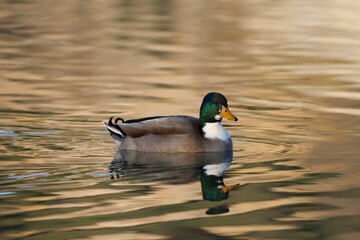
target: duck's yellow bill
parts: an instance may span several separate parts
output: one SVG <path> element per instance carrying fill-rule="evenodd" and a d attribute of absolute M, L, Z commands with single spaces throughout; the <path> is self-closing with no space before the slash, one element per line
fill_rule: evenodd
<path fill-rule="evenodd" d="M 236 121 L 239 119 L 233 115 L 229 110 L 228 108 L 222 105 L 221 112 L 220 111 L 220 116 L 224 117 L 226 119 L 232 121 Z"/>

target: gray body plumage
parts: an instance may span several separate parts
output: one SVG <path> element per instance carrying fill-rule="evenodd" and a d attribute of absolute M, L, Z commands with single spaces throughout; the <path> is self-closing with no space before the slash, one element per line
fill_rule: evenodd
<path fill-rule="evenodd" d="M 124 150 L 147 152 L 219 152 L 232 150 L 232 143 L 231 139 L 224 141 L 217 139 L 208 139 L 203 136 L 202 130 L 199 125 L 199 119 L 188 116 L 167 116 L 165 117 L 158 117 L 146 119 L 133 120 L 114 123 L 110 120 L 104 124 L 108 129 L 119 149 Z"/>

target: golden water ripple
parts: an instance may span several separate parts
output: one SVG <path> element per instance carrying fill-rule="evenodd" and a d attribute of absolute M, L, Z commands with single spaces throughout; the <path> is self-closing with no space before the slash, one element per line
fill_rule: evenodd
<path fill-rule="evenodd" d="M 218 239 L 357 239 L 359 230 L 359 142 L 360 38 L 358 1 L 323 0 L 310 2 L 290 1 L 239 1 L 233 0 L 206 2 L 201 1 L 88 1 L 86 5 L 72 1 L 0 1 L 0 206 L 0 238 L 9 239 Z M 108 170 L 117 149 L 100 122 L 114 115 L 129 119 L 157 115 L 182 114 L 196 116 L 204 93 L 217 90 L 227 96 L 230 109 L 240 120 L 235 123 L 223 122 L 234 140 L 233 161 L 222 177 L 226 185 L 241 184 L 229 194 L 229 199 L 217 202 L 203 200 L 200 164 L 171 163 L 157 159 L 147 163 L 146 158 L 120 162 L 119 175 Z"/>

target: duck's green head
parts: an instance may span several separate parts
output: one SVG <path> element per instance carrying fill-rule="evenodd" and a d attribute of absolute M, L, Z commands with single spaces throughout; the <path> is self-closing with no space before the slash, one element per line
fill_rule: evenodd
<path fill-rule="evenodd" d="M 203 125 L 206 123 L 217 122 L 221 122 L 221 121 L 223 117 L 231 121 L 235 121 L 239 120 L 232 114 L 228 108 L 227 100 L 222 94 L 214 92 L 212 92 L 207 94 L 204 98 L 200 108 L 200 124 Z"/>

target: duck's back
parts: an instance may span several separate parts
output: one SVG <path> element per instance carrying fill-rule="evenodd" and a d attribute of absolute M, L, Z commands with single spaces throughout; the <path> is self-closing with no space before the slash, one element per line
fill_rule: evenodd
<path fill-rule="evenodd" d="M 198 123 L 198 119 L 190 116 L 162 116 L 160 117 L 145 118 L 132 120 L 117 124 L 124 132 L 126 136 L 120 145 L 120 149 L 129 150 L 148 152 L 186 152 L 190 148 L 191 149 L 195 139 L 199 137 L 200 135 Z"/>
<path fill-rule="evenodd" d="M 129 120 L 124 122 L 117 123 L 118 126 L 129 136 L 133 138 L 137 138 L 152 134 L 155 135 L 168 135 L 187 134 L 197 132 L 198 134 L 200 130 L 199 127 L 198 119 L 194 117 L 186 116 L 159 116 L 157 117 L 145 118 Z"/>

